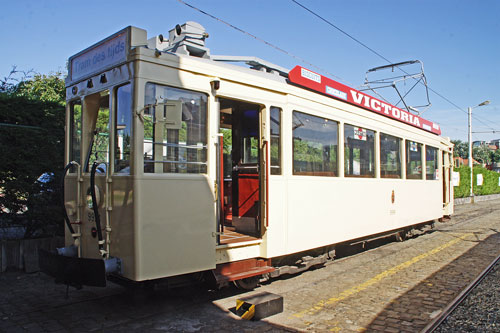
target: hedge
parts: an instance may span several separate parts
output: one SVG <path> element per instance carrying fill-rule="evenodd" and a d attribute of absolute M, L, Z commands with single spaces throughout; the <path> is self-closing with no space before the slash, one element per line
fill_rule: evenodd
<path fill-rule="evenodd" d="M 24 232 L 24 238 L 47 236 L 62 233 L 63 228 L 60 202 L 59 181 L 63 165 L 64 145 L 64 121 L 65 117 L 64 106 L 57 103 L 32 100 L 22 97 L 11 97 L 0 94 L 0 152 L 2 160 L 0 164 L 0 228 L 4 229 L 21 228 Z"/>
<path fill-rule="evenodd" d="M 486 195 L 500 193 L 500 189 L 499 182 L 500 174 L 496 172 L 488 170 L 484 168 L 480 167 L 473 167 L 474 175 L 474 195 Z M 468 197 L 470 193 L 470 168 L 467 166 L 461 166 L 453 170 L 460 173 L 460 185 L 454 187 L 454 197 L 459 198 Z M 482 173 L 483 177 L 483 183 L 481 186 L 477 186 L 477 175 Z"/>

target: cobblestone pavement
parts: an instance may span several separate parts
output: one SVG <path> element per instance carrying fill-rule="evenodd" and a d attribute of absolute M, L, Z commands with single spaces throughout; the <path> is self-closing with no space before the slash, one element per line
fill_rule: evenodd
<path fill-rule="evenodd" d="M 333 261 L 322 268 L 266 283 L 252 292 L 242 293 L 231 287 L 218 292 L 208 291 L 198 287 L 185 288 L 172 291 L 145 291 L 131 292 L 112 284 L 106 288 L 85 288 L 81 290 L 70 289 L 69 298 L 65 299 L 66 287 L 54 284 L 46 275 L 9 272 L 0 275 L 0 332 L 54 331 L 138 331 L 201 332 L 264 331 L 273 332 L 314 331 L 335 332 L 363 331 L 414 332 L 420 330 L 435 316 L 500 253 L 500 199 L 456 207 L 455 215 L 450 222 L 438 223 L 433 231 L 402 242 L 394 242 Z M 262 291 L 272 292 L 284 296 L 284 312 L 259 321 L 246 321 L 240 319 L 228 310 L 234 307 L 236 298 Z"/>

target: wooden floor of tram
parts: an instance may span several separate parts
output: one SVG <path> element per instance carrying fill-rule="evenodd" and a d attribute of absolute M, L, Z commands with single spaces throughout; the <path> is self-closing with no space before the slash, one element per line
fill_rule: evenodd
<path fill-rule="evenodd" d="M 223 234 L 220 235 L 220 245 L 229 244 L 242 242 L 258 240 L 258 238 L 249 235 L 243 234 L 236 232 L 234 227 L 229 227 L 225 226 L 224 229 Z"/>

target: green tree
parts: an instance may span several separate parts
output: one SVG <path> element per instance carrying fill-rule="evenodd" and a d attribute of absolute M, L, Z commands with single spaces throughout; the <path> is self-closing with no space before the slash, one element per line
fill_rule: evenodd
<path fill-rule="evenodd" d="M 487 147 L 489 146 L 482 145 L 481 146 L 473 148 L 473 158 L 477 161 L 484 164 L 490 164 L 492 160 L 493 156 L 493 152 Z"/>
<path fill-rule="evenodd" d="M 63 74 L 61 72 L 58 72 L 47 75 L 43 74 L 35 74 L 32 79 L 20 82 L 15 88 L 12 95 L 19 97 L 23 97 L 30 100 L 34 100 L 46 102 L 52 102 L 64 105 L 65 103 L 65 85 L 63 77 L 62 79 Z"/>
<path fill-rule="evenodd" d="M 500 149 L 496 149 L 498 150 L 495 150 L 492 156 L 493 162 L 497 162 L 496 163 L 500 162 Z"/>
<path fill-rule="evenodd" d="M 60 77 L 60 73 L 47 75 L 35 75 L 30 79 L 24 79 L 19 82 L 4 80 L 0 83 L 0 151 L 2 155 L 2 163 L 0 163 L 0 226 L 21 226 L 25 228 L 25 238 L 62 231 L 62 219 L 60 203 L 59 181 L 63 165 L 64 143 L 64 82 Z"/>
<path fill-rule="evenodd" d="M 468 158 L 468 148 L 469 146 L 467 142 L 463 142 L 460 140 L 453 140 L 451 141 L 454 145 L 454 149 L 453 153 L 454 157 Z"/>

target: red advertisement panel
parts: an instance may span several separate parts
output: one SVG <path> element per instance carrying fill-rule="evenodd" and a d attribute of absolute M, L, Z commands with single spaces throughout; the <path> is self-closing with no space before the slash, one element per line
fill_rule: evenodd
<path fill-rule="evenodd" d="M 442 133 L 439 125 L 408 112 L 371 96 L 333 80 L 316 73 L 300 66 L 297 66 L 289 72 L 289 80 L 293 83 L 319 92 L 323 94 L 339 100 L 344 101 L 368 110 L 388 117 L 438 135 Z"/>

